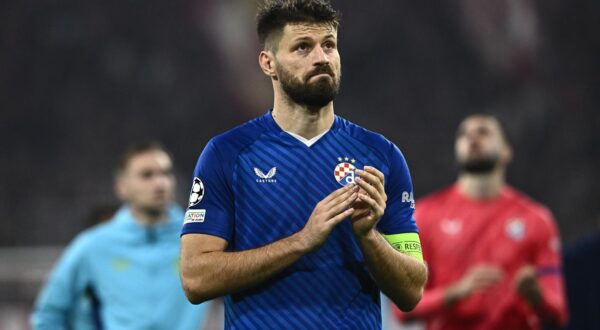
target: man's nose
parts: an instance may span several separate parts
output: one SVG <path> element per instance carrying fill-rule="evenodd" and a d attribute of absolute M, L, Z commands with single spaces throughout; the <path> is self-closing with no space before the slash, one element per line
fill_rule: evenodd
<path fill-rule="evenodd" d="M 318 65 L 329 64 L 329 57 L 322 47 L 318 45 L 314 48 L 313 55 L 313 61 L 315 65 Z"/>
<path fill-rule="evenodd" d="M 480 139 L 481 137 L 479 133 L 475 131 L 470 131 L 465 134 L 468 141 L 472 143 Z"/>
<path fill-rule="evenodd" d="M 169 179 L 167 175 L 159 174 L 154 176 L 153 181 L 154 186 L 160 188 L 165 188 L 168 184 Z"/>

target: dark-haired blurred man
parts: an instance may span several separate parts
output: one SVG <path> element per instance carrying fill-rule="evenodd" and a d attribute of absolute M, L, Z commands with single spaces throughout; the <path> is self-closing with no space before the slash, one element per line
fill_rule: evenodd
<path fill-rule="evenodd" d="M 225 321 L 227 329 L 381 329 L 380 288 L 403 310 L 411 310 L 419 300 L 426 277 L 426 269 L 421 257 L 417 227 L 413 218 L 412 182 L 404 157 L 395 145 L 380 135 L 366 130 L 334 114 L 333 101 L 340 86 L 341 66 L 337 45 L 338 15 L 327 1 L 308 0 L 266 1 L 258 15 L 258 33 L 264 47 L 259 56 L 260 67 L 273 84 L 275 106 L 264 115 L 212 139 L 202 152 L 196 167 L 182 234 L 182 281 L 189 299 L 195 303 L 225 295 Z"/>
<path fill-rule="evenodd" d="M 126 151 L 118 165 L 115 184 L 116 190 L 124 204 L 112 219 L 83 232 L 68 246 L 39 296 L 31 319 L 33 329 L 61 329 L 80 328 L 86 324 L 79 308 L 84 295 L 91 298 L 93 309 L 93 322 L 87 322 L 90 328 L 105 329 L 164 329 L 195 330 L 200 329 L 204 321 L 206 307 L 189 305 L 181 287 L 178 275 L 179 233 L 183 211 L 173 203 L 174 180 L 171 158 L 161 145 L 153 143 L 135 145 Z"/>
<path fill-rule="evenodd" d="M 544 326 L 558 327 L 564 324 L 567 316 L 559 251 L 559 237 L 555 222 L 547 208 L 507 185 L 505 181 L 505 170 L 512 157 L 512 151 L 499 122 L 495 117 L 484 114 L 475 114 L 464 119 L 458 129 L 455 144 L 456 158 L 460 167 L 458 181 L 452 186 L 419 200 L 416 218 L 422 234 L 424 256 L 431 272 L 422 301 L 411 313 L 406 314 L 396 310 L 397 316 L 403 319 L 424 319 L 429 329 L 540 329 Z"/>

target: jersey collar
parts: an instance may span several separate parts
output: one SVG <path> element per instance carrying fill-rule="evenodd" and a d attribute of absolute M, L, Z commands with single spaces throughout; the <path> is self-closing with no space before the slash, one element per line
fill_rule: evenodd
<path fill-rule="evenodd" d="M 270 130 L 284 136 L 299 142 L 308 147 L 310 147 L 327 135 L 327 133 L 336 131 L 340 125 L 340 118 L 336 115 L 334 115 L 334 121 L 330 129 L 316 136 L 311 139 L 307 139 L 291 132 L 283 131 L 275 121 L 272 115 L 272 108 L 267 111 L 263 118 Z"/>

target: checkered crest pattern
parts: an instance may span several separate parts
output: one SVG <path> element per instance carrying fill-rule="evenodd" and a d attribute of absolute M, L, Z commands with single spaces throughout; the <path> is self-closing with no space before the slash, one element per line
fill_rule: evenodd
<path fill-rule="evenodd" d="M 354 165 L 347 162 L 342 162 L 344 163 L 339 163 L 336 167 L 334 171 L 334 176 L 337 182 L 340 184 L 342 179 L 352 172 L 354 172 L 356 168 Z"/>

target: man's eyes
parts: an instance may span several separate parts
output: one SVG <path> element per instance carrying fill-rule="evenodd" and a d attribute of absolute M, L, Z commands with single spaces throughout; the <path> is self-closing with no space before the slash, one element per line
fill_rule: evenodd
<path fill-rule="evenodd" d="M 309 45 L 306 43 L 302 43 L 300 44 L 295 48 L 298 50 L 302 51 L 307 50 L 309 49 Z"/>

